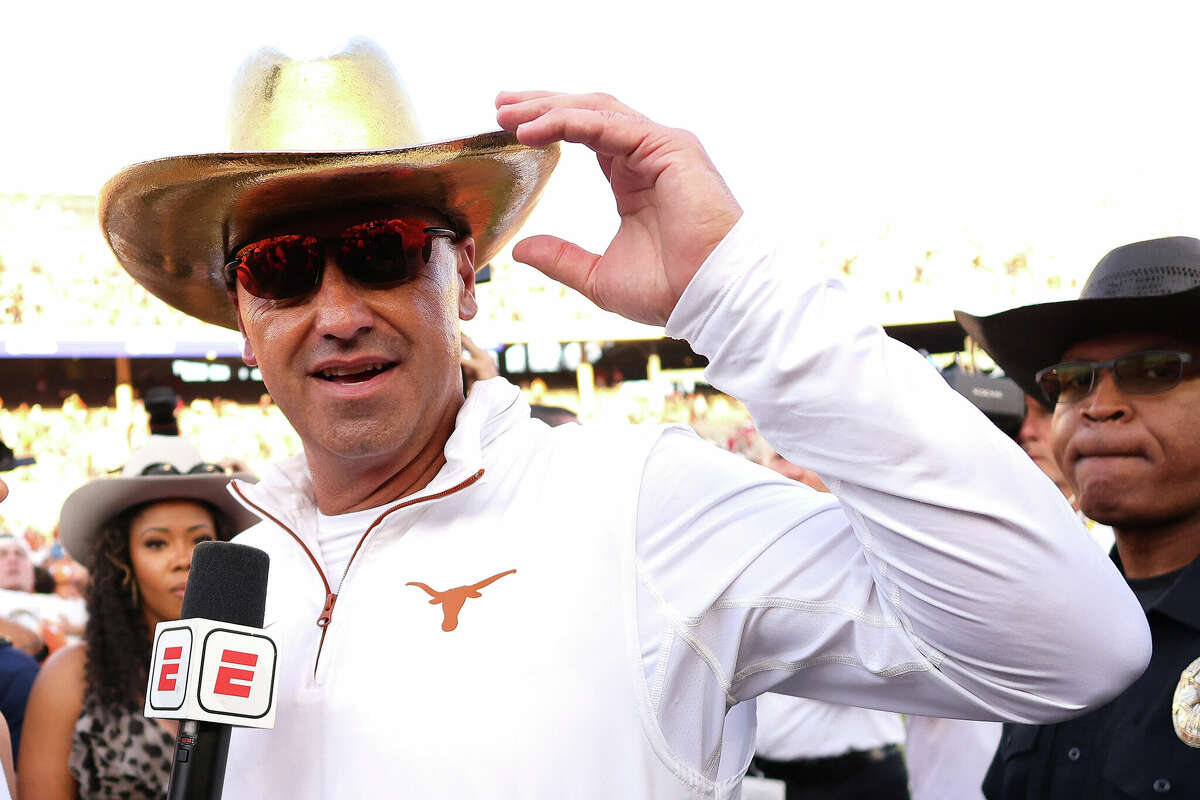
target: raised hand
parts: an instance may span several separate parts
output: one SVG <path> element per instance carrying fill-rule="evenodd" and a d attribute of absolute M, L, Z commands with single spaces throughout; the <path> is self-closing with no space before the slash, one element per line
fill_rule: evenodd
<path fill-rule="evenodd" d="M 499 375 L 499 371 L 490 353 L 480 348 L 465 332 L 460 334 L 462 347 L 466 351 L 461 360 L 467 384 L 464 389 L 468 390 L 477 381 L 490 379 Z"/>
<path fill-rule="evenodd" d="M 537 146 L 557 141 L 580 143 L 594 151 L 613 192 L 621 222 L 617 234 L 601 256 L 553 236 L 535 236 L 522 240 L 513 249 L 514 258 L 581 292 L 600 307 L 639 322 L 664 324 L 696 271 L 743 213 L 694 134 L 656 124 L 606 94 L 568 95 L 543 92 L 500 93 L 496 99 L 498 123 L 526 145 Z"/>

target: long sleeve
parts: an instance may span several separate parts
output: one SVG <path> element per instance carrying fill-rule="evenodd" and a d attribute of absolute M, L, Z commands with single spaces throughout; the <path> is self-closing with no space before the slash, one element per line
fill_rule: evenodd
<path fill-rule="evenodd" d="M 924 359 L 865 318 L 838 283 L 814 279 L 785 254 L 767 249 L 744 217 L 689 284 L 666 329 L 711 360 L 706 375 L 712 385 L 744 401 L 764 438 L 789 460 L 818 472 L 836 496 L 820 495 L 676 430 L 666 431 L 645 465 L 637 527 L 639 633 L 652 706 L 674 750 L 712 776 L 721 757 L 718 741 L 733 706 L 768 690 L 838 702 L 936 716 L 1047 722 L 1069 717 L 1115 696 L 1141 673 L 1149 659 L 1150 641 L 1144 615 L 1115 568 L 1096 548 L 1061 495 L 1019 448 L 951 389 Z M 709 704 L 699 720 L 677 719 L 690 694 L 724 694 L 722 709 Z"/>

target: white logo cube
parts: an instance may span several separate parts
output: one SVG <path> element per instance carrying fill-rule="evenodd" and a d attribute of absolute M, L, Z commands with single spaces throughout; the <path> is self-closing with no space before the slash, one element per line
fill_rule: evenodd
<path fill-rule="evenodd" d="M 187 619 L 161 623 L 156 627 L 152 661 L 146 696 L 145 715 L 150 718 L 189 719 L 260 728 L 273 728 L 277 690 L 278 647 L 262 629 L 203 619 Z"/>
<path fill-rule="evenodd" d="M 201 645 L 201 666 L 199 674 L 198 697 L 200 706 L 211 713 L 232 715 L 251 719 L 262 718 L 270 710 L 274 687 L 277 652 L 274 642 L 265 636 L 218 628 L 211 631 L 204 638 Z"/>
<path fill-rule="evenodd" d="M 183 708 L 187 694 L 192 645 L 192 631 L 186 626 L 175 625 L 158 631 L 153 654 L 147 698 L 147 706 L 162 711 L 177 711 Z"/>

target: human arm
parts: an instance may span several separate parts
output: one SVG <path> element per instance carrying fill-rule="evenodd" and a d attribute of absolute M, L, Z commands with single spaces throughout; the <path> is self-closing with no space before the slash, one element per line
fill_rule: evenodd
<path fill-rule="evenodd" d="M 0 715 L 0 765 L 2 765 L 9 798 L 16 797 L 16 774 L 12 754 L 13 748 L 9 728 L 4 718 Z"/>
<path fill-rule="evenodd" d="M 464 389 L 468 391 L 477 382 L 499 376 L 499 371 L 491 355 L 476 344 L 466 333 L 461 333 L 462 348 L 466 351 L 461 360 L 462 367 L 464 372 Z"/>
<path fill-rule="evenodd" d="M 29 628 L 6 618 L 0 616 L 0 635 L 9 640 L 15 648 L 35 658 L 39 657 L 45 648 L 45 643 L 40 634 Z"/>
<path fill-rule="evenodd" d="M 34 683 L 27 707 L 21 742 L 17 781 L 19 796 L 41 800 L 75 800 L 78 789 L 68 765 L 72 746 L 74 727 L 81 713 L 84 695 L 86 654 L 83 645 L 73 645 L 62 649 L 47 659 Z"/>
<path fill-rule="evenodd" d="M 1096 549 L 1059 492 L 1018 448 L 945 383 L 926 361 L 860 319 L 841 288 L 818 281 L 808 290 L 787 283 L 800 278 L 790 259 L 734 277 L 722 272 L 733 260 L 722 250 L 747 232 L 741 223 L 700 272 L 677 310 L 695 313 L 702 330 L 686 333 L 696 349 L 710 355 L 709 382 L 745 401 L 765 438 L 790 461 L 815 469 L 836 496 L 822 495 L 674 428 L 664 431 L 645 464 L 637 518 L 637 630 L 650 709 L 672 753 L 703 775 L 739 727 L 749 724 L 743 702 L 768 690 L 850 705 L 935 716 L 1045 723 L 1067 718 L 1109 700 L 1140 674 L 1150 656 L 1146 618 L 1115 569 Z M 709 278 L 722 292 L 691 293 Z M 736 296 L 753 310 L 726 308 Z"/>
<path fill-rule="evenodd" d="M 818 510 L 800 488 L 732 468 L 668 435 L 649 459 L 638 523 L 639 554 L 665 625 L 681 638 L 716 619 L 744 612 L 721 628 L 740 632 L 734 645 L 720 636 L 692 646 L 731 704 L 770 689 L 832 700 L 923 713 L 1042 722 L 1060 719 L 1110 699 L 1137 677 L 1149 659 L 1149 634 L 1142 611 L 1112 565 L 1097 553 L 1059 493 L 1018 448 L 951 389 L 921 356 L 887 337 L 838 286 L 805 271 L 801 260 L 769 245 L 772 236 L 753 230 L 693 135 L 654 124 L 604 95 L 571 96 L 524 93 L 498 96 L 498 121 L 526 144 L 578 141 L 594 150 L 614 193 L 622 225 L 602 257 L 552 237 L 532 237 L 514 247 L 514 256 L 580 291 L 601 306 L 642 322 L 667 322 L 667 331 L 710 359 L 708 382 L 745 402 L 766 440 L 783 456 L 818 473 L 841 502 Z M 663 565 L 654 556 L 715 547 L 725 541 L 736 549 L 712 561 L 717 575 Z M 669 540 L 664 531 L 686 539 L 694 549 Z"/>

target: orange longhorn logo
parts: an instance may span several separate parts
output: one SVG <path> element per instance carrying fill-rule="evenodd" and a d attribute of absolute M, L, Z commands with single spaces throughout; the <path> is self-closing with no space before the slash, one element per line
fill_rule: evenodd
<path fill-rule="evenodd" d="M 431 596 L 430 605 L 443 605 L 444 617 L 441 630 L 448 632 L 455 630 L 458 624 L 458 616 L 467 598 L 477 598 L 481 596 L 479 590 L 507 575 L 516 573 L 515 568 L 499 573 L 470 586 L 461 586 L 441 592 L 435 590 L 422 582 L 408 582 L 406 585 L 419 587 Z"/>

